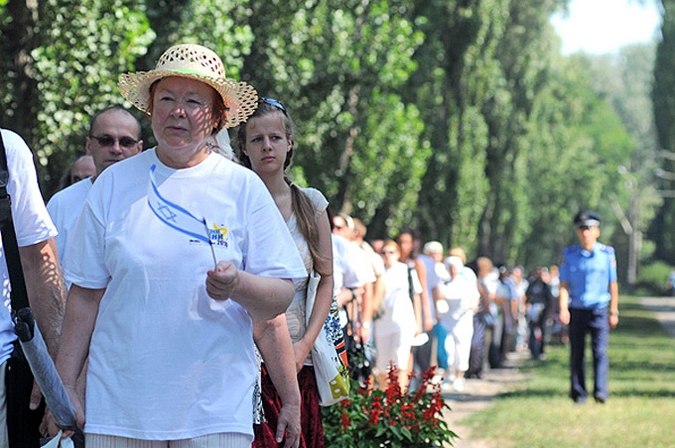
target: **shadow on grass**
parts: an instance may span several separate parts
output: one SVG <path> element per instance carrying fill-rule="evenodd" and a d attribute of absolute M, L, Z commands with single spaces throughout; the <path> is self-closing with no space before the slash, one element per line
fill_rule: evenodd
<path fill-rule="evenodd" d="M 534 388 L 530 387 L 526 389 L 511 391 L 500 395 L 497 399 L 522 399 L 543 398 L 564 397 L 568 397 L 568 390 L 553 387 L 547 388 Z M 675 398 L 675 392 L 671 389 L 662 388 L 655 390 L 640 390 L 636 389 L 628 390 L 610 390 L 610 397 L 615 398 Z"/>
<path fill-rule="evenodd" d="M 668 334 L 658 320 L 657 320 L 642 308 L 636 305 L 635 308 L 636 312 L 628 315 L 622 316 L 618 327 L 614 331 L 620 334 L 630 333 L 631 337 L 669 337 Z M 633 308 L 633 305 L 627 305 L 626 307 Z M 623 314 L 628 314 L 625 310 Z"/>
<path fill-rule="evenodd" d="M 444 392 L 442 395 L 445 400 L 450 400 L 458 402 L 469 403 L 489 403 L 504 395 L 497 393 L 493 394 L 479 395 L 475 395 L 467 393 L 451 392 Z M 450 407 L 452 408 L 452 403 L 450 403 Z"/>
<path fill-rule="evenodd" d="M 629 398 L 633 397 L 646 398 L 675 398 L 675 392 L 673 389 L 667 390 L 669 389 L 661 388 L 663 389 L 651 390 L 640 390 L 636 389 L 630 390 L 624 390 L 610 391 L 610 395 L 613 397 L 618 397 Z"/>
<path fill-rule="evenodd" d="M 628 361 L 624 360 L 611 362 L 613 361 L 610 355 L 610 371 L 616 373 L 622 373 L 622 379 L 630 379 L 630 376 L 626 376 L 625 373 L 636 372 L 635 379 L 645 377 L 640 372 L 672 372 L 675 366 L 671 363 L 663 362 L 657 362 L 652 360 L 648 361 L 642 361 L 638 360 L 634 361 Z"/>
<path fill-rule="evenodd" d="M 541 398 L 548 398 L 566 396 L 566 392 L 558 388 L 538 388 L 528 387 L 527 389 L 517 390 L 512 391 L 504 393 L 499 396 L 500 399 L 516 399 Z"/>

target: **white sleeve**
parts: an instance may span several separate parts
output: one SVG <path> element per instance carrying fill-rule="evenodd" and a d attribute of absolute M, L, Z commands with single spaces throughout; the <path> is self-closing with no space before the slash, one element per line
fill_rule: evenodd
<path fill-rule="evenodd" d="M 46 240 L 57 235 L 56 230 L 46 208 L 40 191 L 32 153 L 23 139 L 17 134 L 8 130 L 1 130 L 2 137 L 6 151 L 9 175 L 7 190 L 11 198 L 12 214 L 19 247 L 29 246 Z"/>
<path fill-rule="evenodd" d="M 347 272 L 345 270 L 344 281 L 345 286 L 349 288 L 354 288 L 363 286 L 364 284 L 374 282 L 376 278 L 372 267 L 367 256 L 364 256 L 361 249 L 354 244 L 350 243 L 347 244 L 348 264 Z"/>

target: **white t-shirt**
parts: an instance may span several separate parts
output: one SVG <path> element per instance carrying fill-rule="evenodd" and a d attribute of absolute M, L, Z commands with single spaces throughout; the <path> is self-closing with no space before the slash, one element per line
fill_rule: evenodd
<path fill-rule="evenodd" d="M 2 129 L 1 133 L 5 148 L 9 175 L 7 190 L 11 198 L 11 205 L 12 215 L 18 246 L 24 247 L 39 243 L 55 236 L 57 232 L 45 207 L 39 188 L 36 170 L 33 160 L 33 155 L 23 139 L 13 131 Z M 2 302 L 4 306 L 0 307 L 0 363 L 8 359 L 13 349 L 12 343 L 16 338 L 10 316 L 10 288 L 8 271 L 1 239 L 0 240 L 0 277 L 2 281 Z"/>
<path fill-rule="evenodd" d="M 364 241 L 357 246 L 366 254 L 367 259 L 371 266 L 375 277 L 374 281 L 380 276 L 384 275 L 385 269 L 384 262 L 381 255 L 377 254 L 369 243 Z"/>
<path fill-rule="evenodd" d="M 56 193 L 51 197 L 47 204 L 47 209 L 58 231 L 55 240 L 60 260 L 62 264 L 66 254 L 66 248 L 68 239 L 77 222 L 87 196 L 91 188 L 92 184 L 91 178 L 87 178 L 75 183 Z"/>
<path fill-rule="evenodd" d="M 343 237 L 332 233 L 331 238 L 332 243 L 333 265 L 334 295 L 338 295 L 344 288 L 359 288 L 367 283 L 376 281 L 376 277 L 367 257 L 363 256 L 360 248 Z M 339 311 L 340 323 L 341 327 L 347 326 L 348 322 L 348 315 L 342 306 Z"/>
<path fill-rule="evenodd" d="M 426 274 L 428 297 L 429 306 L 430 306 L 432 320 L 435 322 L 437 319 L 434 300 L 433 297 L 433 289 L 442 282 L 442 277 L 438 274 L 446 275 L 447 271 L 442 263 L 437 263 L 430 255 L 422 254 L 417 257 L 424 265 L 426 270 Z"/>
<path fill-rule="evenodd" d="M 385 335 L 391 333 L 396 333 L 402 330 L 410 330 L 414 333 L 417 327 L 413 303 L 410 297 L 409 291 L 408 272 L 408 265 L 397 261 L 391 268 L 386 269 L 384 276 L 385 290 L 385 294 L 382 301 L 382 307 L 384 311 L 380 317 L 375 320 L 375 330 L 378 335 Z M 415 270 L 413 268 L 410 273 L 413 284 L 413 292 L 419 295 L 422 291 L 422 287 Z"/>
<path fill-rule="evenodd" d="M 457 320 L 470 310 L 471 307 L 478 301 L 480 294 L 477 287 L 476 277 L 470 269 L 463 267 L 459 274 L 454 278 L 439 285 L 448 306 L 448 312 L 443 314 L 440 319 L 441 323 L 445 324 L 446 328 L 455 324 Z"/>
<path fill-rule="evenodd" d="M 336 295 L 340 293 L 343 287 L 350 288 L 358 288 L 369 282 L 374 282 L 376 278 L 368 259 L 362 255 L 362 253 L 357 245 L 353 244 L 345 238 L 333 233 L 331 235 L 333 256 L 333 262 L 334 292 Z"/>
<path fill-rule="evenodd" d="M 258 368 L 255 358 L 251 319 L 244 308 L 233 300 L 215 301 L 206 294 L 206 272 L 214 267 L 211 245 L 218 260 L 232 261 L 238 268 L 257 275 L 298 280 L 306 278 L 307 272 L 280 213 L 264 184 L 255 173 L 216 154 L 191 168 L 176 170 L 163 165 L 152 149 L 114 164 L 104 171 L 93 185 L 67 250 L 83 256 L 66 258 L 65 270 L 73 283 L 86 288 L 107 288 L 100 304 L 90 346 L 86 396 L 87 420 L 85 432 L 143 439 L 166 440 L 190 438 L 221 432 L 237 432 L 253 436 L 253 390 Z M 178 206 L 207 221 L 211 244 L 170 226 Z M 160 203 L 149 191 L 152 164 L 158 192 L 166 202 Z M 159 218 L 149 204 L 150 199 L 164 219 Z"/>

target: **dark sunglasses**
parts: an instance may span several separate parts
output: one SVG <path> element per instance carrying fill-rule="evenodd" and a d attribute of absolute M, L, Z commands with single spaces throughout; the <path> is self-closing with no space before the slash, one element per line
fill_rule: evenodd
<path fill-rule="evenodd" d="M 281 102 L 277 100 L 272 98 L 260 97 L 259 100 L 261 102 L 277 108 L 285 114 L 287 114 L 286 108 L 285 107 Z"/>
<path fill-rule="evenodd" d="M 119 142 L 120 147 L 130 148 L 134 146 L 139 141 L 129 137 L 122 137 L 118 139 L 107 135 L 101 136 L 91 136 L 91 138 L 96 139 L 101 146 L 106 147 L 110 147 L 114 145 L 116 141 Z"/>

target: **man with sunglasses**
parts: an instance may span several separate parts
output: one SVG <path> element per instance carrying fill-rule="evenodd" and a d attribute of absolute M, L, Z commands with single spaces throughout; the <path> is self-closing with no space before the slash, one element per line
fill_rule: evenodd
<path fill-rule="evenodd" d="M 570 396 L 575 402 L 581 404 L 585 402 L 587 397 L 585 374 L 585 344 L 586 334 L 590 332 L 593 357 L 594 383 L 594 400 L 599 403 L 605 403 L 608 397 L 608 379 L 609 361 L 607 351 L 609 340 L 609 331 L 617 326 L 619 320 L 618 303 L 618 289 L 615 254 L 614 249 L 597 241 L 600 234 L 600 217 L 595 211 L 581 211 L 573 218 L 580 244 L 569 247 L 563 250 L 564 261 L 560 269 L 560 285 L 559 298 L 561 323 L 569 326 L 571 387 Z"/>
<path fill-rule="evenodd" d="M 95 173 L 92 177 L 81 180 L 58 192 L 48 201 L 47 208 L 58 231 L 56 242 L 60 261 L 65 260 L 67 242 L 70 230 L 74 228 L 83 206 L 88 193 L 95 179 L 109 166 L 119 161 L 140 153 L 143 147 L 143 142 L 140 138 L 141 130 L 141 125 L 138 119 L 123 107 L 115 105 L 104 109 L 93 116 L 90 123 L 89 135 L 86 139 L 86 153 L 94 158 Z"/>

